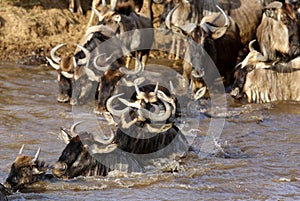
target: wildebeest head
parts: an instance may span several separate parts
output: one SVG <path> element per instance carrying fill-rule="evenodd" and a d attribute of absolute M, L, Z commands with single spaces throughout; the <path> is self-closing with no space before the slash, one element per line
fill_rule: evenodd
<path fill-rule="evenodd" d="M 119 128 L 129 128 L 133 125 L 143 128 L 151 132 L 155 132 L 159 133 L 172 127 L 174 118 L 180 117 L 180 110 L 179 105 L 175 96 L 170 93 L 168 89 L 162 86 L 150 84 L 148 84 L 141 87 L 135 86 L 135 91 L 129 100 L 121 98 L 123 93 L 115 95 L 108 99 L 107 104 L 107 110 L 116 118 L 120 118 Z M 116 109 L 114 106 L 116 98 L 122 103 L 123 107 Z M 159 126 L 156 128 L 152 127 L 152 125 Z"/>
<path fill-rule="evenodd" d="M 118 152 L 117 145 L 114 141 L 115 139 L 115 135 L 112 129 L 110 134 L 109 139 L 100 137 L 91 133 L 85 132 L 76 133 L 75 130 L 76 126 L 82 122 L 78 122 L 71 127 L 70 132 L 65 129 L 61 129 L 61 136 L 67 144 L 61 155 L 58 160 L 54 165 L 52 171 L 56 177 L 65 179 L 72 178 L 79 176 L 106 176 L 109 171 L 116 169 L 121 171 L 132 172 L 139 172 L 143 171 L 143 168 L 137 160 L 132 156 L 125 155 L 122 153 Z"/>
<path fill-rule="evenodd" d="M 116 141 L 120 149 L 126 152 L 137 154 L 149 154 L 148 156 L 142 155 L 143 160 L 147 157 L 168 157 L 172 154 L 182 153 L 182 151 L 187 151 L 188 144 L 185 138 L 179 130 L 174 124 L 181 115 L 179 105 L 175 96 L 170 93 L 168 89 L 159 85 L 147 84 L 138 88 L 135 84 L 136 92 L 132 94 L 131 98 L 128 100 L 123 99 L 123 94 L 119 94 L 111 97 L 107 103 L 107 108 L 114 118 L 118 120 L 118 128 L 116 134 Z M 121 103 L 123 107 L 117 104 L 116 105 L 117 99 Z"/>
<path fill-rule="evenodd" d="M 249 49 L 250 51 L 243 61 L 236 66 L 236 69 L 234 75 L 234 82 L 232 86 L 231 96 L 237 99 L 239 99 L 243 97 L 244 93 L 244 85 L 246 81 L 246 78 L 247 74 L 256 68 L 267 68 L 267 66 L 264 62 L 268 61 L 267 60 L 266 56 L 254 49 L 253 45 L 255 41 L 256 40 L 254 40 L 249 43 Z"/>
<path fill-rule="evenodd" d="M 99 138 L 95 139 L 94 136 L 86 132 L 83 132 L 79 134 L 75 133 L 76 126 L 80 124 L 81 122 L 75 124 L 71 127 L 70 132 L 65 129 L 61 129 L 61 136 L 67 144 L 61 155 L 58 160 L 54 165 L 52 171 L 56 177 L 65 179 L 69 178 L 73 178 L 80 175 L 88 176 L 95 175 L 100 175 L 105 176 L 109 169 L 102 165 L 90 154 L 89 149 L 92 149 L 88 145 L 84 145 L 82 141 L 83 140 L 89 144 L 93 144 L 95 146 L 94 149 L 97 153 L 102 154 L 111 152 L 116 149 L 116 144 L 112 143 L 114 139 L 114 135 L 112 132 L 109 139 L 105 140 Z"/>
<path fill-rule="evenodd" d="M 23 149 L 24 145 L 23 145 L 17 157 L 11 167 L 10 172 L 4 184 L 8 189 L 12 189 L 14 191 L 19 190 L 33 183 L 41 180 L 46 178 L 46 173 L 49 168 L 50 167 L 46 166 L 44 161 L 42 161 L 38 160 L 40 152 L 40 148 L 38 150 L 34 157 L 22 154 Z"/>
<path fill-rule="evenodd" d="M 106 71 L 111 71 L 116 72 L 118 79 L 120 79 L 119 74 L 117 72 L 119 67 L 125 65 L 122 57 L 123 55 L 122 49 L 120 45 L 120 41 L 116 38 L 114 32 L 109 28 L 102 25 L 98 25 L 89 28 L 81 40 L 75 51 L 75 55 L 66 57 L 59 58 L 55 54 L 56 51 L 63 46 L 63 44 L 59 45 L 52 49 L 50 53 L 52 60 L 48 59 L 50 63 L 59 73 L 59 82 L 58 82 L 60 91 L 67 91 L 65 96 L 69 99 L 71 94 L 72 99 L 70 104 L 74 105 L 81 104 L 95 98 L 100 90 L 96 90 L 98 84 L 101 80 L 101 77 L 106 74 Z M 86 72 L 86 68 L 91 71 L 99 77 L 99 79 L 95 80 L 88 79 L 89 77 Z M 105 89 L 102 91 L 109 93 L 110 90 Z M 114 84 L 112 82 L 110 86 Z M 61 98 L 57 100 L 63 99 Z"/>
<path fill-rule="evenodd" d="M 256 33 L 261 50 L 264 54 L 269 60 L 274 60 L 280 57 L 284 57 L 288 60 L 297 56 L 300 54 L 299 39 L 299 26 L 296 12 L 289 3 L 283 3 L 275 1 L 265 7 L 265 10 L 260 24 L 257 29 Z"/>
<path fill-rule="evenodd" d="M 95 109 L 96 112 L 100 112 L 104 110 L 106 101 L 111 95 L 114 90 L 116 84 L 121 78 L 123 74 L 118 69 L 125 66 L 125 65 L 120 44 L 115 43 L 119 41 L 115 38 L 114 42 L 110 41 L 107 43 L 104 42 L 92 52 L 88 52 L 88 50 L 83 47 L 81 47 L 86 53 L 87 62 L 86 66 L 81 66 L 76 69 L 74 75 L 74 83 L 72 101 L 73 105 L 85 103 L 89 99 L 87 98 L 92 98 L 93 101 L 96 95 L 98 103 Z"/>
<path fill-rule="evenodd" d="M 58 87 L 59 93 L 57 97 L 57 101 L 60 102 L 67 102 L 69 101 L 72 94 L 72 73 L 74 70 L 74 66 L 76 65 L 74 56 L 69 55 L 61 58 L 56 55 L 56 51 L 65 45 L 66 44 L 59 44 L 50 51 L 51 60 L 47 57 L 46 57 L 50 65 L 57 71 L 58 75 L 57 79 L 58 83 Z"/>
<path fill-rule="evenodd" d="M 188 40 L 186 53 L 185 53 L 183 74 L 185 78 L 191 80 L 193 83 L 193 91 L 197 91 L 201 87 L 205 85 L 212 86 L 215 81 L 219 76 L 219 75 L 224 76 L 227 86 L 231 81 L 231 74 L 236 62 L 238 53 L 240 46 L 240 41 L 239 30 L 233 19 L 228 16 L 219 6 L 220 13 L 216 13 L 203 18 L 199 26 L 191 24 L 183 26 L 182 28 L 193 40 Z M 204 83 L 200 76 L 206 76 L 204 77 L 206 83 Z M 217 66 L 218 73 L 215 69 L 214 66 Z M 226 49 L 226 52 L 223 50 Z"/>

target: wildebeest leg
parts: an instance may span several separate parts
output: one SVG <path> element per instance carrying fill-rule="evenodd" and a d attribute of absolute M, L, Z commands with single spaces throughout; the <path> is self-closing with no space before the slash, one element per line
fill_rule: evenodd
<path fill-rule="evenodd" d="M 106 0 L 102 0 L 102 6 L 104 7 L 108 6 L 106 4 Z M 96 4 L 99 4 L 100 0 L 94 0 L 93 1 L 93 3 L 94 5 L 94 1 L 99 2 Z"/>
<path fill-rule="evenodd" d="M 176 41 L 177 43 L 177 49 L 176 53 L 175 60 L 179 60 L 180 56 L 179 58 L 180 53 L 181 39 L 178 38 Z"/>
<path fill-rule="evenodd" d="M 191 77 L 192 65 L 186 61 L 183 61 L 183 76 L 187 84 L 188 82 L 189 84 Z"/>
<path fill-rule="evenodd" d="M 152 1 L 154 0 L 145 0 L 144 3 L 143 8 L 145 6 L 147 8 L 146 15 L 149 19 L 150 17 L 150 19 L 153 23 L 153 18 L 152 5 Z"/>
<path fill-rule="evenodd" d="M 75 2 L 75 0 L 70 0 L 69 3 L 69 8 L 70 12 L 74 12 Z"/>
<path fill-rule="evenodd" d="M 83 10 L 81 6 L 80 0 L 76 0 L 77 11 L 79 14 L 83 14 Z"/>
<path fill-rule="evenodd" d="M 131 61 L 132 57 L 133 56 L 128 55 L 127 57 L 126 55 L 126 67 L 128 67 L 129 69 Z"/>
<path fill-rule="evenodd" d="M 172 60 L 174 59 L 175 49 L 176 37 L 174 34 L 172 37 L 172 42 L 170 50 L 169 57 L 168 58 Z"/>
<path fill-rule="evenodd" d="M 92 3 L 92 9 L 91 14 L 87 27 L 90 27 L 93 21 L 95 13 L 94 14 L 94 9 L 96 9 L 100 2 L 100 0 L 93 0 Z M 106 5 L 106 0 L 102 0 L 102 6 L 105 7 Z"/>
<path fill-rule="evenodd" d="M 72 94 L 72 84 L 71 79 L 69 79 L 65 77 L 60 74 L 58 74 L 58 81 L 59 93 L 57 97 L 57 101 L 60 102 L 64 103 L 69 101 Z"/>
<path fill-rule="evenodd" d="M 149 54 L 143 54 L 145 55 L 141 56 L 142 65 L 145 66 L 146 66 L 146 65 L 148 58 Z M 136 63 L 136 67 L 137 69 L 137 65 Z"/>
<path fill-rule="evenodd" d="M 107 70 L 101 78 L 98 88 L 98 104 L 95 109 L 94 112 L 98 114 L 102 113 L 105 109 L 107 99 L 111 96 L 115 88 L 115 86 L 117 83 L 121 78 L 121 73 L 118 71 Z"/>

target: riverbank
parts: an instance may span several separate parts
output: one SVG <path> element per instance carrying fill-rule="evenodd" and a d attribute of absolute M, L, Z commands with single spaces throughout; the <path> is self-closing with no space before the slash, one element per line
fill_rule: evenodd
<path fill-rule="evenodd" d="M 16 62 L 24 64 L 28 63 L 32 64 L 37 63 L 46 63 L 45 56 L 49 55 L 49 51 L 58 44 L 62 43 L 66 43 L 66 47 L 64 50 L 64 54 L 70 54 L 75 50 L 75 45 L 79 42 L 85 31 L 91 13 L 90 6 L 91 2 L 87 1 L 83 6 L 86 15 L 81 15 L 77 13 L 73 13 L 68 10 L 68 1 L 54 0 L 0 0 L 0 60 L 5 61 Z"/>

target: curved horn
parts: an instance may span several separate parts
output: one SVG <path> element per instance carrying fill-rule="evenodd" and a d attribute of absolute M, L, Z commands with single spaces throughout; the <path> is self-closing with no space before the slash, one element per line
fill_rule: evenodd
<path fill-rule="evenodd" d="M 103 27 L 103 25 L 94 25 L 96 26 L 92 26 L 87 29 L 86 34 L 87 35 L 93 34 L 93 33 L 101 31 Z"/>
<path fill-rule="evenodd" d="M 173 124 L 173 123 L 164 124 L 158 127 L 154 127 L 154 126 L 147 123 L 145 124 L 147 129 L 150 133 L 161 133 L 165 132 L 171 128 L 172 128 Z"/>
<path fill-rule="evenodd" d="M 242 62 L 239 62 L 234 68 L 234 70 L 239 69 L 237 68 L 242 68 L 243 67 Z"/>
<path fill-rule="evenodd" d="M 158 91 L 158 89 L 159 83 L 157 81 L 154 91 L 155 96 L 156 95 Z"/>
<path fill-rule="evenodd" d="M 61 58 L 57 56 L 55 55 L 57 54 L 55 54 L 57 50 L 61 48 L 63 46 L 67 44 L 60 44 L 58 45 L 51 49 L 53 50 L 50 51 L 50 55 L 52 59 L 52 60 L 58 64 L 60 64 Z"/>
<path fill-rule="evenodd" d="M 118 94 L 111 97 L 107 100 L 106 107 L 109 112 L 113 115 L 119 117 L 121 117 L 121 115 L 127 112 L 128 110 L 129 112 L 129 108 L 127 107 L 121 110 L 117 110 L 113 108 L 112 103 L 114 99 L 123 95 L 125 94 L 123 93 L 119 94 Z"/>
<path fill-rule="evenodd" d="M 130 70 L 126 67 L 123 67 L 119 68 L 119 70 L 122 74 L 131 75 L 137 75 L 144 71 L 144 67 L 143 65 L 138 58 L 135 58 L 138 64 L 138 68 L 134 70 Z"/>
<path fill-rule="evenodd" d="M 174 103 L 174 99 L 166 95 L 163 91 L 159 90 L 158 89 L 157 95 L 159 99 L 168 103 L 173 104 Z"/>
<path fill-rule="evenodd" d="M 132 102 L 130 102 L 122 98 L 118 98 L 120 102 L 121 102 L 128 107 L 131 107 L 140 109 L 141 107 L 140 103 L 138 101 Z"/>
<path fill-rule="evenodd" d="M 60 68 L 60 66 L 52 61 L 50 58 L 46 57 L 46 58 L 49 63 L 55 70 L 59 70 Z"/>
<path fill-rule="evenodd" d="M 176 105 L 175 101 L 172 97 L 168 97 L 163 91 L 159 90 L 158 89 L 157 97 L 161 100 L 166 102 L 172 105 L 173 108 L 172 113 L 173 114 L 177 113 L 176 112 Z"/>
<path fill-rule="evenodd" d="M 256 51 L 253 46 L 253 44 L 257 41 L 255 39 L 249 42 L 249 50 L 252 51 Z"/>
<path fill-rule="evenodd" d="M 138 97 L 142 96 L 142 92 L 140 91 L 136 82 L 134 84 L 137 95 L 137 97 Z"/>
<path fill-rule="evenodd" d="M 166 111 L 162 114 L 153 113 L 145 109 L 144 108 L 140 109 L 140 113 L 143 118 L 146 118 L 151 120 L 152 121 L 165 121 L 170 118 L 171 114 L 172 114 L 171 107 L 167 102 L 163 101 L 162 101 L 164 105 L 166 110 L 164 110 Z"/>
<path fill-rule="evenodd" d="M 230 22 L 229 17 L 222 8 L 217 5 L 216 6 L 224 16 L 225 18 L 225 23 L 224 27 L 229 27 L 230 26 Z"/>
<path fill-rule="evenodd" d="M 40 147 L 39 147 L 33 159 L 32 158 L 32 162 L 36 162 L 38 160 L 40 152 Z"/>
<path fill-rule="evenodd" d="M 117 148 L 117 144 L 112 144 L 105 146 L 105 148 L 100 147 L 95 144 L 93 144 L 89 149 L 91 153 L 95 154 L 108 153 L 112 152 L 113 151 Z"/>
<path fill-rule="evenodd" d="M 168 29 L 171 29 L 171 18 L 173 13 L 180 5 L 181 4 L 177 4 L 168 14 L 165 20 L 166 25 Z"/>
<path fill-rule="evenodd" d="M 103 67 L 104 66 L 99 66 L 97 63 L 97 62 L 99 58 L 100 57 L 107 54 L 103 53 L 103 54 L 99 54 L 99 55 L 95 57 L 93 63 L 95 68 L 99 70 L 104 72 L 108 70 L 109 70 L 110 66 L 110 65 L 105 66 Z M 104 60 L 106 61 L 104 62 L 107 62 L 111 59 L 113 55 L 112 55 Z"/>
<path fill-rule="evenodd" d="M 103 138 L 98 137 L 98 135 L 96 135 L 96 138 L 94 135 L 94 140 L 101 143 L 105 145 L 111 144 L 113 141 L 115 137 L 115 134 L 111 128 L 110 127 L 110 132 L 111 130 L 110 135 L 108 140 L 101 139 Z"/>
<path fill-rule="evenodd" d="M 24 143 L 21 148 L 22 149 L 20 149 L 18 154 L 21 155 L 23 151 L 24 147 Z"/>
<path fill-rule="evenodd" d="M 133 82 L 131 81 L 129 81 L 124 78 L 122 78 L 122 82 L 123 82 L 125 86 L 129 87 L 133 87 L 135 84 L 136 83 L 138 85 L 142 84 L 145 80 L 145 77 L 138 77 L 140 78 L 136 78 Z"/>
<path fill-rule="evenodd" d="M 76 127 L 80 124 L 84 122 L 85 121 L 80 121 L 78 122 L 73 124 L 70 129 L 70 133 L 72 137 L 74 137 L 78 135 L 79 134 L 75 132 Z"/>
<path fill-rule="evenodd" d="M 71 73 L 67 73 L 69 72 L 62 71 L 61 74 L 65 77 L 71 79 L 73 78 L 73 74 Z"/>
<path fill-rule="evenodd" d="M 81 65 L 88 64 L 88 62 L 90 58 L 90 54 L 89 50 L 88 50 L 82 46 L 78 44 L 77 43 L 77 47 L 81 49 L 84 53 L 86 57 L 83 59 L 78 60 L 78 65 Z"/>

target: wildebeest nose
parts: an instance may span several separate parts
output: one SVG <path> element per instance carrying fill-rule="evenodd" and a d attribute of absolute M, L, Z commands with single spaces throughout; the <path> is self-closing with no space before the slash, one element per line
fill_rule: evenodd
<path fill-rule="evenodd" d="M 59 178 L 63 176 L 63 175 L 67 169 L 67 164 L 62 162 L 58 162 L 54 164 L 52 169 L 52 173 L 57 177 L 59 177 Z"/>

